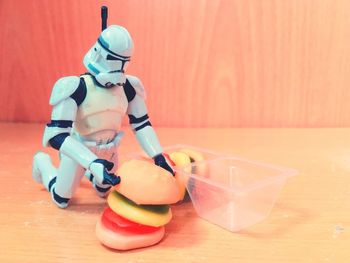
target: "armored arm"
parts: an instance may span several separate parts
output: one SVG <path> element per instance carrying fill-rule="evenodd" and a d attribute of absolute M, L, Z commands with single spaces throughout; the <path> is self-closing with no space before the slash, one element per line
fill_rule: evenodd
<path fill-rule="evenodd" d="M 129 122 L 134 132 L 139 143 L 143 149 L 150 157 L 154 159 L 155 164 L 165 169 L 174 174 L 173 170 L 163 155 L 163 150 L 160 144 L 157 136 L 153 128 L 148 115 L 147 108 L 145 102 L 145 97 L 146 99 L 144 88 L 140 80 L 133 76 L 127 76 L 127 80 L 124 86 L 124 90 L 129 102 L 127 112 L 129 118 Z"/>

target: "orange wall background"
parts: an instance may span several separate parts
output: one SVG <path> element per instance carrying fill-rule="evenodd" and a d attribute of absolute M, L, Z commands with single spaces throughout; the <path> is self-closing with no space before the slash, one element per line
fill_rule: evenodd
<path fill-rule="evenodd" d="M 109 24 L 116 23 L 127 27 L 135 41 L 135 53 L 127 73 L 139 76 L 146 87 L 149 109 L 153 124 L 159 126 L 204 127 L 295 127 L 350 126 L 350 1 L 320 0 L 252 0 L 248 1 L 240 0 L 143 0 L 113 1 L 73 0 L 0 0 L 0 121 L 44 122 L 50 118 L 49 96 L 54 82 L 62 76 L 75 75 L 85 72 L 82 62 L 83 55 L 98 38 L 100 27 L 100 6 L 106 3 L 109 7 Z"/>

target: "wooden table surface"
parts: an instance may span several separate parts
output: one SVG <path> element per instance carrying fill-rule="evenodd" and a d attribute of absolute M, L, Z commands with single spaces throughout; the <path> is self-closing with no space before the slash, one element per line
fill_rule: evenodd
<path fill-rule="evenodd" d="M 0 187 L 0 262 L 248 262 L 350 262 L 350 129 L 190 129 L 158 128 L 157 131 L 163 145 L 185 143 L 253 159 L 295 168 L 299 170 L 299 175 L 289 179 L 271 213 L 266 220 L 239 233 L 228 232 L 197 217 L 191 203 L 173 206 L 173 219 L 166 228 L 166 236 L 161 243 L 153 247 L 125 252 L 116 252 L 103 247 L 96 238 L 94 228 L 96 221 L 106 204 L 104 200 L 97 197 L 87 181 L 83 180 L 69 208 L 62 210 L 53 205 L 47 192 L 31 179 L 31 163 L 33 154 L 40 149 L 43 124 L 20 124 L 0 123 Z M 120 148 L 121 154 L 140 150 L 130 130 L 126 128 L 127 132 Z M 54 155 L 57 163 L 57 153 L 50 151 Z"/>

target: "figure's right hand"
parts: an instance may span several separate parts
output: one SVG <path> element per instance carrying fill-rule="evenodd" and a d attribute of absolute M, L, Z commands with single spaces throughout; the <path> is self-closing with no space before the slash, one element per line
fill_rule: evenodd
<path fill-rule="evenodd" d="M 103 159 L 96 159 L 90 164 L 89 169 L 90 171 L 94 176 L 98 184 L 107 184 L 115 186 L 116 185 L 120 183 L 120 177 L 112 173 L 108 172 L 113 168 L 114 164 L 113 163 Z"/>

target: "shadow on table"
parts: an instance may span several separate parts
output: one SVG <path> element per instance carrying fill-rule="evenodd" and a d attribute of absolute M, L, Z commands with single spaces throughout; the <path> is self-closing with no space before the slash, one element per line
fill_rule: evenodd
<path fill-rule="evenodd" d="M 312 220 L 315 216 L 312 211 L 302 208 L 294 207 L 290 207 L 284 203 L 276 203 L 273 209 L 273 211 L 268 218 L 263 221 L 255 226 L 251 228 L 240 231 L 238 234 L 250 237 L 259 238 L 271 238 L 280 237 L 288 234 L 291 230 L 296 228 L 301 225 L 303 225 Z"/>
<path fill-rule="evenodd" d="M 184 202 L 184 203 L 172 206 L 173 218 L 166 227 L 166 234 L 163 240 L 163 246 L 169 248 L 178 248 L 189 247 L 194 246 L 198 244 L 199 240 L 203 240 L 203 239 L 206 234 L 206 230 L 199 225 L 203 222 L 197 215 L 193 207 L 191 202 Z"/>
<path fill-rule="evenodd" d="M 82 200 L 77 198 L 74 198 L 70 201 L 72 201 L 68 208 L 66 208 L 67 212 L 68 210 L 70 211 L 81 214 L 86 214 L 86 213 L 90 214 L 94 214 L 98 215 L 102 214 L 102 212 L 107 205 L 106 200 L 102 199 L 98 201 L 94 202 L 87 203 Z"/>

